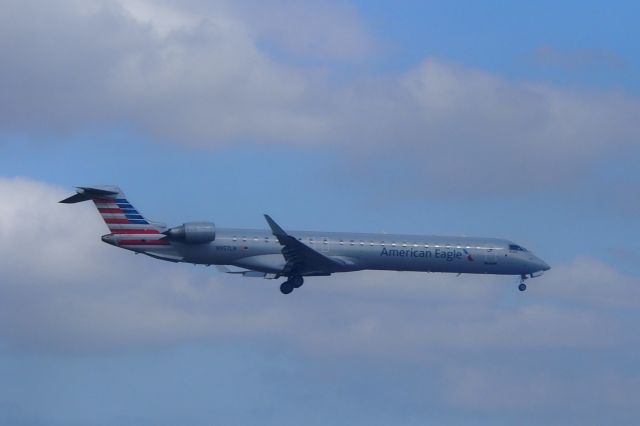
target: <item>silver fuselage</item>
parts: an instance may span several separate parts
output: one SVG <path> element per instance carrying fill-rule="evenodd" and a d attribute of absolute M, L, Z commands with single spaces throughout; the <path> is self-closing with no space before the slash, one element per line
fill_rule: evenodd
<path fill-rule="evenodd" d="M 303 231 L 288 231 L 289 234 L 323 255 L 339 261 L 342 267 L 332 272 L 345 272 L 369 269 L 374 270 L 410 271 L 514 275 L 526 275 L 549 269 L 548 265 L 529 251 L 508 249 L 514 244 L 508 240 L 489 238 L 428 236 L 389 234 L 346 233 Z M 269 230 L 218 228 L 214 242 L 203 244 L 188 244 L 173 242 L 163 247 L 123 247 L 167 260 L 207 265 L 229 265 L 266 273 L 277 273 L 282 270 L 286 262 L 282 252 L 282 246 Z M 107 242 L 117 246 L 120 238 L 130 237 L 111 237 Z M 307 275 L 317 275 L 310 271 Z"/>

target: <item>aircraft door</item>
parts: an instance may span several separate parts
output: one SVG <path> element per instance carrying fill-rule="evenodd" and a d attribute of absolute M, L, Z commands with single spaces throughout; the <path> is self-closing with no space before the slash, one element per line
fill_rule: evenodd
<path fill-rule="evenodd" d="M 487 265 L 496 265 L 497 263 L 497 257 L 495 249 L 491 248 L 487 248 L 485 252 L 485 258 L 484 263 Z"/>

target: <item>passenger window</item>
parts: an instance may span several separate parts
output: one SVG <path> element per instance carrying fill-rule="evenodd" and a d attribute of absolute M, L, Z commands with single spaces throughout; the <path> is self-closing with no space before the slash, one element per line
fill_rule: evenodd
<path fill-rule="evenodd" d="M 344 243 L 342 239 L 340 240 L 339 241 L 340 246 L 341 245 L 345 244 Z"/>
<path fill-rule="evenodd" d="M 360 246 L 364 246 L 365 242 L 364 244 L 364 241 L 360 241 Z"/>
<path fill-rule="evenodd" d="M 350 245 L 353 246 L 355 242 L 354 240 L 350 240 Z"/>
<path fill-rule="evenodd" d="M 237 241 L 237 237 L 235 236 L 233 236 L 232 239 L 233 242 L 236 242 Z"/>

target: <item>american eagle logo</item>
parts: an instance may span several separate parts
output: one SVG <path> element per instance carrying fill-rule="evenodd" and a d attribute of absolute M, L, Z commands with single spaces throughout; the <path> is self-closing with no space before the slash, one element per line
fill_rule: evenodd
<path fill-rule="evenodd" d="M 463 250 L 466 255 L 468 260 L 472 262 L 474 261 L 474 259 L 469 252 L 465 249 L 463 249 Z"/>

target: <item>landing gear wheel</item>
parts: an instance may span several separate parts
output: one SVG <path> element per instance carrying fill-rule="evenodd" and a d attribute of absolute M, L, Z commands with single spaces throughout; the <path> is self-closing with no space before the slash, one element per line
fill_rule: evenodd
<path fill-rule="evenodd" d="M 289 279 L 292 284 L 294 288 L 298 288 L 302 286 L 304 282 L 303 277 L 301 276 L 295 276 Z"/>
<path fill-rule="evenodd" d="M 282 294 L 289 294 L 293 291 L 294 287 L 290 281 L 288 280 L 287 280 L 280 285 L 280 290 Z"/>
<path fill-rule="evenodd" d="M 520 283 L 518 287 L 518 288 L 521 292 L 526 290 L 527 287 L 525 283 Z"/>

